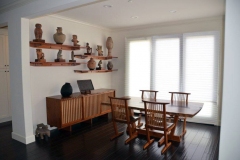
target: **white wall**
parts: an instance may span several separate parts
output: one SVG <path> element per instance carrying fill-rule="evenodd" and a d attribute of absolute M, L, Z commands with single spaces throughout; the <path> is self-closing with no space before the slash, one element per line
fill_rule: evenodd
<path fill-rule="evenodd" d="M 240 108 L 239 104 L 240 90 L 240 76 L 239 72 L 240 66 L 240 16 L 239 18 L 240 12 L 239 8 L 240 6 L 240 0 L 227 0 L 226 5 L 225 40 L 224 70 L 223 91 L 222 114 L 222 119 L 220 137 L 220 144 L 219 159 L 224 160 L 228 159 L 235 160 L 240 159 L 240 153 L 238 147 L 240 143 L 240 136 L 239 138 L 240 132 L 239 118 Z"/>
<path fill-rule="evenodd" d="M 116 63 L 119 70 L 117 74 L 113 74 L 112 80 L 113 84 L 112 85 L 117 87 L 116 90 L 118 95 L 123 96 L 124 94 L 124 83 L 125 65 L 125 61 L 124 57 L 125 53 L 125 38 L 130 38 L 148 36 L 156 35 L 160 35 L 177 34 L 191 32 L 212 31 L 219 31 L 221 40 L 220 42 L 220 46 L 223 46 L 223 36 L 224 22 L 224 18 L 222 17 L 214 17 L 212 18 L 195 20 L 185 21 L 175 22 L 163 24 L 159 26 L 149 27 L 136 28 L 125 30 L 117 31 L 113 32 L 112 37 L 115 44 L 114 49 L 115 49 L 114 54 L 115 54 L 119 57 L 117 62 Z M 221 48 L 220 51 L 220 57 L 222 56 L 223 52 L 223 48 Z M 218 94 L 221 95 L 221 89 Z M 220 78 L 220 84 L 222 83 Z M 222 75 L 219 76 L 221 77 Z"/>
<path fill-rule="evenodd" d="M 57 0 L 37 0 L 27 4 L 23 5 L 16 9 L 9 8 L 6 12 L 0 14 L 0 26 L 8 25 L 9 37 L 9 51 L 10 85 L 11 98 L 12 114 L 12 138 L 26 144 L 36 141 L 33 132 L 33 126 L 32 117 L 35 117 L 36 115 L 32 116 L 31 93 L 30 82 L 29 47 L 29 20 L 26 18 L 33 18 L 39 16 L 50 14 L 55 12 L 80 5 L 82 5 L 96 1 L 96 0 Z"/>
<path fill-rule="evenodd" d="M 73 92 L 79 92 L 79 89 L 77 85 L 77 80 L 82 79 L 92 79 L 95 89 L 102 88 L 111 88 L 111 73 L 90 73 L 86 74 L 74 73 L 74 70 L 88 69 L 86 64 L 82 64 L 77 66 L 65 66 L 61 67 L 57 66 L 53 67 L 37 67 L 31 66 L 31 95 L 33 118 L 34 129 L 38 123 L 42 123 L 47 124 L 46 111 L 46 96 L 60 95 L 60 90 L 62 86 L 65 82 L 70 82 L 73 88 Z M 29 32 L 30 37 L 28 38 L 32 41 L 35 37 L 34 34 L 35 24 L 38 23 L 42 24 L 43 35 L 41 39 L 44 39 L 46 43 L 54 43 L 53 36 L 56 32 L 57 27 L 63 27 L 63 32 L 66 36 L 65 45 L 73 45 L 72 41 L 72 35 L 75 34 L 78 36 L 79 44 L 84 47 L 88 41 L 92 49 L 93 53 L 97 54 L 96 48 L 98 44 L 103 46 L 103 54 L 107 56 L 107 50 L 105 46 L 107 38 L 111 34 L 108 30 L 82 24 L 71 21 L 66 20 L 53 17 L 50 16 L 31 20 L 29 24 L 30 29 Z M 41 49 L 45 55 L 46 62 L 54 62 L 57 56 L 58 50 L 48 49 Z M 62 50 L 63 58 L 67 61 L 71 59 L 71 51 Z M 36 48 L 30 48 L 30 61 L 33 62 L 36 58 Z M 86 49 L 81 49 L 73 52 L 76 54 L 82 54 L 86 53 Z M 75 58 L 78 62 L 86 62 L 90 59 L 85 59 L 83 60 Z M 102 67 L 106 67 L 107 61 L 103 61 Z M 95 60 L 97 64 L 100 60 Z"/>

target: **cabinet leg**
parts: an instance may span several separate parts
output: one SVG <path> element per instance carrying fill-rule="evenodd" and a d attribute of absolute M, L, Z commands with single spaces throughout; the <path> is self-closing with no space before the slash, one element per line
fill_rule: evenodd
<path fill-rule="evenodd" d="M 72 126 L 67 126 L 69 127 L 62 128 L 62 130 L 70 131 L 71 133 L 72 129 Z"/>

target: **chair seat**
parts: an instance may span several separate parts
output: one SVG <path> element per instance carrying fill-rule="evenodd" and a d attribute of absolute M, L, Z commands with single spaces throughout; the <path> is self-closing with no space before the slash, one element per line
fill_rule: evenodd
<path fill-rule="evenodd" d="M 164 130 L 164 127 L 155 125 L 147 125 L 146 128 L 147 126 L 152 128 L 155 129 L 160 130 Z M 172 123 L 166 122 L 166 126 L 168 132 L 169 129 L 170 131 L 171 129 L 174 125 L 174 123 Z"/>
<path fill-rule="evenodd" d="M 131 116 L 130 115 L 130 120 L 131 122 L 135 122 L 139 120 L 140 118 L 141 117 Z"/>

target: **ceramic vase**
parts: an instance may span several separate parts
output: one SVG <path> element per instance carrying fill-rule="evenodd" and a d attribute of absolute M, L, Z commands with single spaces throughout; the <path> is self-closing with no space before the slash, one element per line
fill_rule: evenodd
<path fill-rule="evenodd" d="M 38 23 L 34 25 L 36 26 L 34 27 L 36 27 L 34 31 L 35 37 L 37 39 L 42 39 L 42 34 L 43 32 L 41 28 L 42 26 L 42 25 Z"/>
<path fill-rule="evenodd" d="M 57 27 L 57 34 L 56 32 L 53 36 L 54 41 L 58 44 L 63 44 L 66 38 L 65 34 L 62 33 L 62 27 Z"/>
<path fill-rule="evenodd" d="M 69 97 L 72 93 L 73 90 L 71 84 L 66 82 L 62 87 L 60 92 L 61 92 L 62 97 Z"/>
<path fill-rule="evenodd" d="M 108 56 L 112 56 L 111 52 L 112 52 L 113 45 L 113 41 L 111 37 L 108 37 L 106 43 L 106 47 L 108 50 Z"/>
<path fill-rule="evenodd" d="M 96 67 L 96 63 L 93 58 L 90 58 L 90 59 L 87 64 L 87 66 L 90 70 L 94 70 Z"/>
<path fill-rule="evenodd" d="M 108 70 L 112 70 L 113 66 L 112 62 L 110 61 L 108 61 L 107 68 Z"/>

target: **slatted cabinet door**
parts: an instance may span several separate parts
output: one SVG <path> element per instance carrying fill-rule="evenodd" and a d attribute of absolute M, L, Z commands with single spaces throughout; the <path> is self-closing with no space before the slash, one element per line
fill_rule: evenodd
<path fill-rule="evenodd" d="M 62 119 L 61 126 L 63 128 L 72 124 L 74 124 L 83 120 L 82 103 L 82 98 L 78 97 L 74 97 L 76 98 L 69 99 L 62 101 L 61 102 L 61 121 Z"/>
<path fill-rule="evenodd" d="M 96 117 L 96 116 L 101 114 L 100 106 L 101 104 L 101 94 L 97 94 L 91 95 L 92 94 L 83 96 L 83 108 L 84 118 L 85 120 L 90 119 Z"/>

